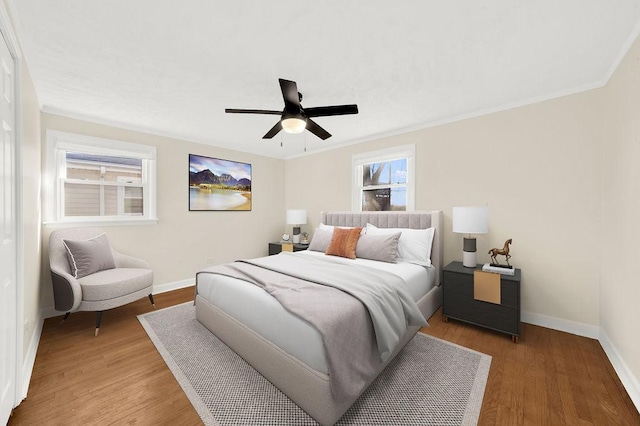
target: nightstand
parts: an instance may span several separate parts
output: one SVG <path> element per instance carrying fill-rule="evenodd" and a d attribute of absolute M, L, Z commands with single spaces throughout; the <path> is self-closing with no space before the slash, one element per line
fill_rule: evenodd
<path fill-rule="evenodd" d="M 520 335 L 520 294 L 521 270 L 516 268 L 514 276 L 500 275 L 500 304 L 496 304 L 474 299 L 474 270 L 482 270 L 482 265 L 478 264 L 476 268 L 468 268 L 463 266 L 462 262 L 452 262 L 444 268 L 443 289 L 443 317 L 445 321 L 452 318 L 512 335 L 512 341 L 517 343 Z"/>
<path fill-rule="evenodd" d="M 276 242 L 272 242 L 270 243 L 269 244 L 269 255 L 274 255 L 280 253 L 282 251 L 282 245 L 287 243 Z M 289 245 L 293 245 L 292 250 L 284 250 L 286 251 L 294 251 L 294 252 L 306 250 L 309 246 L 308 244 L 294 244 L 290 243 Z"/>

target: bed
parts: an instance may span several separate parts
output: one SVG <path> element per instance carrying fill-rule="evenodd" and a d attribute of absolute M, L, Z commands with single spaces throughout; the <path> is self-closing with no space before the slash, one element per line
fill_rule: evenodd
<path fill-rule="evenodd" d="M 331 374 L 331 359 L 327 359 L 322 338 L 314 327 L 286 309 L 273 297 L 257 286 L 233 277 L 213 273 L 206 269 L 196 275 L 196 318 L 206 327 L 323 426 L 334 424 L 366 388 L 419 330 L 420 326 L 408 326 L 376 366 L 374 371 L 356 391 L 336 398 L 336 381 L 343 375 Z M 428 319 L 441 305 L 442 297 L 441 287 L 443 247 L 443 211 L 422 212 L 324 212 L 320 218 L 323 225 L 341 227 L 365 227 L 369 224 L 380 229 L 395 228 L 418 230 L 434 228 L 429 265 L 401 262 L 394 264 L 366 259 L 343 259 L 310 250 L 273 256 L 271 260 L 288 261 L 286 256 L 295 257 L 290 261 L 325 262 L 331 257 L 331 262 L 344 263 L 349 268 L 367 267 L 378 275 L 391 274 L 398 275 L 407 285 L 407 291 L 424 318 Z"/>

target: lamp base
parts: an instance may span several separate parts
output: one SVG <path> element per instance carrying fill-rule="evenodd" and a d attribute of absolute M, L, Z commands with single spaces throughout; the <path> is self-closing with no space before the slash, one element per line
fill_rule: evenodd
<path fill-rule="evenodd" d="M 471 268 L 476 268 L 477 264 L 476 239 L 472 237 L 465 237 L 463 240 L 463 266 Z"/>
<path fill-rule="evenodd" d="M 472 252 L 463 251 L 463 266 L 470 268 L 476 268 L 477 266 L 477 255 L 476 251 Z"/>
<path fill-rule="evenodd" d="M 298 226 L 294 226 L 293 229 L 293 233 L 292 242 L 295 244 L 299 244 L 301 239 L 301 234 L 300 227 Z"/>

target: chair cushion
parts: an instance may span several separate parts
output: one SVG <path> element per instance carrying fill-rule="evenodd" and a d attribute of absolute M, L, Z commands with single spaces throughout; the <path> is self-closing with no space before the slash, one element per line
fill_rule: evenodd
<path fill-rule="evenodd" d="M 153 282 L 153 271 L 148 269 L 132 268 L 116 268 L 98 272 L 79 279 L 79 282 L 82 289 L 82 299 L 85 301 L 96 301 L 109 300 L 130 294 L 150 286 Z"/>

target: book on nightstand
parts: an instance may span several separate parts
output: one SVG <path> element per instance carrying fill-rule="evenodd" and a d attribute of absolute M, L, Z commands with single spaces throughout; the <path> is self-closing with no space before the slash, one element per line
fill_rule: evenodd
<path fill-rule="evenodd" d="M 487 272 L 498 273 L 504 275 L 514 276 L 515 274 L 515 268 L 511 267 L 511 268 L 507 267 L 493 266 L 489 263 L 485 263 L 482 268 L 483 271 Z"/>

